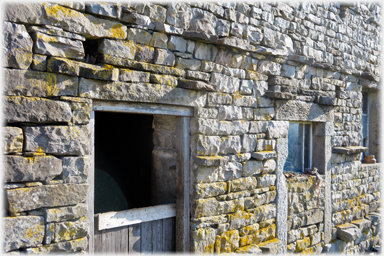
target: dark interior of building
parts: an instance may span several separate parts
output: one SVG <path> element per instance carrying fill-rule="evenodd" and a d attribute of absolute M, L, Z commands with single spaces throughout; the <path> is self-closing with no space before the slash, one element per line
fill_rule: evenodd
<path fill-rule="evenodd" d="M 124 210 L 142 207 L 150 206 L 151 200 L 151 153 L 153 149 L 152 135 L 153 133 L 152 125 L 153 115 L 146 115 L 106 112 L 95 112 L 95 213 Z"/>

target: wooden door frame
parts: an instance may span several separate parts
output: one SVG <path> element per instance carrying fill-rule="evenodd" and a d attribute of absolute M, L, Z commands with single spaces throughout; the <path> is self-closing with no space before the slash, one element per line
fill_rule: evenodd
<path fill-rule="evenodd" d="M 189 120 L 194 114 L 193 108 L 189 107 L 156 104 L 140 103 L 134 103 L 111 101 L 93 100 L 93 111 L 91 111 L 91 119 L 88 125 L 90 132 L 90 143 L 91 149 L 90 160 L 90 171 L 87 179 L 89 186 L 86 202 L 88 206 L 88 211 L 87 216 L 90 224 L 89 235 L 89 253 L 94 254 L 94 232 L 95 228 L 94 213 L 94 193 L 95 189 L 94 184 L 94 161 L 95 119 L 95 111 L 115 112 L 124 113 L 159 115 L 168 115 L 177 117 L 176 124 L 176 166 L 177 170 L 176 175 L 176 252 L 190 252 L 190 165 L 189 161 L 190 157 L 190 135 L 189 131 L 190 127 Z"/>

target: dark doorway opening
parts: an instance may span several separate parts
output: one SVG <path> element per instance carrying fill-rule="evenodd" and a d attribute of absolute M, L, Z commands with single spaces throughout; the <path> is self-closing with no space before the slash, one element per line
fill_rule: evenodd
<path fill-rule="evenodd" d="M 99 112 L 95 111 L 95 192 L 94 213 L 99 213 L 111 211 L 118 211 L 149 206 L 151 205 L 151 155 L 153 148 L 152 136 L 153 132 L 152 126 L 153 116 L 149 115 L 132 114 L 109 112 Z"/>

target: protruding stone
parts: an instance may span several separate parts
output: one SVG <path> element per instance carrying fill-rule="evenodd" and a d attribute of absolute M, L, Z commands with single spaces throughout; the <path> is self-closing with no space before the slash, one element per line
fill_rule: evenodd
<path fill-rule="evenodd" d="M 270 240 L 269 240 L 265 242 L 258 244 L 259 249 L 261 250 L 263 254 L 266 254 L 273 255 L 277 254 L 279 250 L 282 245 L 281 241 L 279 239 L 275 238 Z"/>
<path fill-rule="evenodd" d="M 262 151 L 260 152 L 252 152 L 252 158 L 254 158 L 261 161 L 264 160 L 276 157 L 277 155 L 275 151 Z"/>
<path fill-rule="evenodd" d="M 155 64 L 169 66 L 174 66 L 175 64 L 175 56 L 172 52 L 167 49 L 161 49 L 159 48 L 155 50 L 154 61 Z"/>
<path fill-rule="evenodd" d="M 112 56 L 129 59 L 133 60 L 135 56 L 136 52 L 136 45 L 133 41 L 129 40 L 123 40 L 125 41 L 119 40 L 103 39 L 99 45 L 97 51 L 100 53 Z"/>
<path fill-rule="evenodd" d="M 197 42 L 195 46 L 194 54 L 194 58 L 201 60 L 214 61 L 218 50 L 217 49 L 214 45 L 207 44 L 203 43 Z"/>
<path fill-rule="evenodd" d="M 82 238 L 87 236 L 89 232 L 89 223 L 86 217 L 84 217 L 76 221 L 61 222 L 56 224 L 55 225 L 55 236 L 54 241 L 57 242 L 72 240 Z"/>
<path fill-rule="evenodd" d="M 200 254 L 207 253 L 212 254 L 214 253 L 214 249 L 216 234 L 216 229 L 208 227 L 206 228 L 201 228 L 197 230 L 192 232 L 191 243 L 192 241 L 192 248 L 196 254 Z"/>
<path fill-rule="evenodd" d="M 80 184 L 61 184 L 57 185 L 49 185 L 37 187 L 22 188 L 7 190 L 6 192 L 7 200 L 9 204 L 9 210 L 14 213 L 37 209 L 44 207 L 55 207 L 69 205 L 74 205 L 79 203 L 84 202 L 87 194 L 88 185 Z"/>
<path fill-rule="evenodd" d="M 13 127 L 7 126 L 8 127 L 3 127 L 3 136 L 4 150 L 4 154 L 15 153 L 20 153 L 22 152 L 23 144 L 23 136 L 22 129 L 17 127 Z"/>
<path fill-rule="evenodd" d="M 4 250 L 7 252 L 15 250 L 22 248 L 35 247 L 42 243 L 44 237 L 45 229 L 44 222 L 44 218 L 39 216 L 21 216 L 19 217 L 9 217 L 3 218 L 4 231 Z"/>
<path fill-rule="evenodd" d="M 25 136 L 25 151 L 34 152 L 41 152 L 60 155 L 88 155 L 90 152 L 90 144 L 89 131 L 87 126 L 43 126 L 29 127 L 27 126 L 23 128 Z M 57 136 L 58 133 L 61 136 Z"/>
<path fill-rule="evenodd" d="M 121 9 L 119 5 L 107 3 L 93 2 L 87 2 L 85 5 L 85 11 L 88 13 L 96 14 L 98 15 L 105 16 L 113 18 L 117 18 L 119 17 L 121 13 Z"/>
<path fill-rule="evenodd" d="M 201 81 L 195 80 L 183 80 L 179 79 L 177 85 L 178 87 L 188 89 L 194 90 L 209 91 L 216 91 L 216 85 L 207 83 Z"/>
<path fill-rule="evenodd" d="M 249 160 L 251 161 L 244 162 L 243 165 L 243 176 L 249 176 L 256 175 L 261 173 L 263 169 L 263 162 L 261 161 L 255 161 Z"/>
<path fill-rule="evenodd" d="M 3 66 L 20 69 L 28 69 L 32 61 L 32 47 L 33 43 L 31 38 L 28 33 L 24 25 L 7 22 L 3 20 L 3 33 L 4 37 L 3 42 Z"/>
<path fill-rule="evenodd" d="M 125 69 L 120 69 L 119 80 L 125 82 L 136 82 L 149 83 L 150 79 L 150 74 L 149 72 L 145 72 L 133 70 Z"/>
<path fill-rule="evenodd" d="M 75 253 L 84 252 L 87 250 L 88 246 L 88 239 L 89 238 L 85 237 L 79 239 L 54 243 L 53 243 L 49 245 L 45 245 L 40 247 L 32 248 L 28 248 L 26 249 L 26 253 L 31 254 L 38 254 L 59 253 Z"/>
<path fill-rule="evenodd" d="M 361 237 L 362 233 L 362 231 L 354 225 L 350 224 L 349 224 L 348 223 L 343 225 L 348 225 L 347 227 L 342 226 L 338 226 L 337 229 L 337 237 L 345 241 L 352 241 L 356 240 Z"/>
<path fill-rule="evenodd" d="M 33 157 L 11 156 L 4 156 L 4 176 L 5 182 L 20 182 L 45 181 L 49 181 L 62 173 L 62 160 L 52 156 L 39 156 Z"/>
<path fill-rule="evenodd" d="M 42 123 L 65 122 L 69 122 L 71 118 L 71 108 L 69 103 L 65 102 L 50 100 L 42 98 L 17 96 L 6 96 L 4 99 L 4 117 L 7 123 L 12 123 L 25 122 Z"/>

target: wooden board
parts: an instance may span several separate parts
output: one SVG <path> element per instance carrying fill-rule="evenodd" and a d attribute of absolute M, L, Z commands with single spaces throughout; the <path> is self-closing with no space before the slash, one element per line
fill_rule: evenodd
<path fill-rule="evenodd" d="M 158 253 L 163 252 L 163 234 L 162 236 L 163 230 L 163 220 L 156 220 L 152 222 L 152 241 L 153 251 L 154 253 Z"/>
<path fill-rule="evenodd" d="M 131 253 L 140 253 L 141 251 L 141 224 L 135 224 L 137 225 L 133 225 L 129 226 L 129 240 L 128 245 L 129 247 L 128 252 Z"/>
<path fill-rule="evenodd" d="M 141 223 L 141 253 L 151 253 L 153 252 L 152 243 L 152 231 L 153 233 L 152 226 L 152 222 L 143 222 L 145 223 Z"/>
<path fill-rule="evenodd" d="M 102 213 L 97 215 L 97 230 L 101 230 L 141 223 L 156 220 L 173 217 L 176 216 L 176 204 L 168 204 L 166 205 L 161 205 L 128 210 L 124 211 L 114 212 L 110 212 Z"/>

